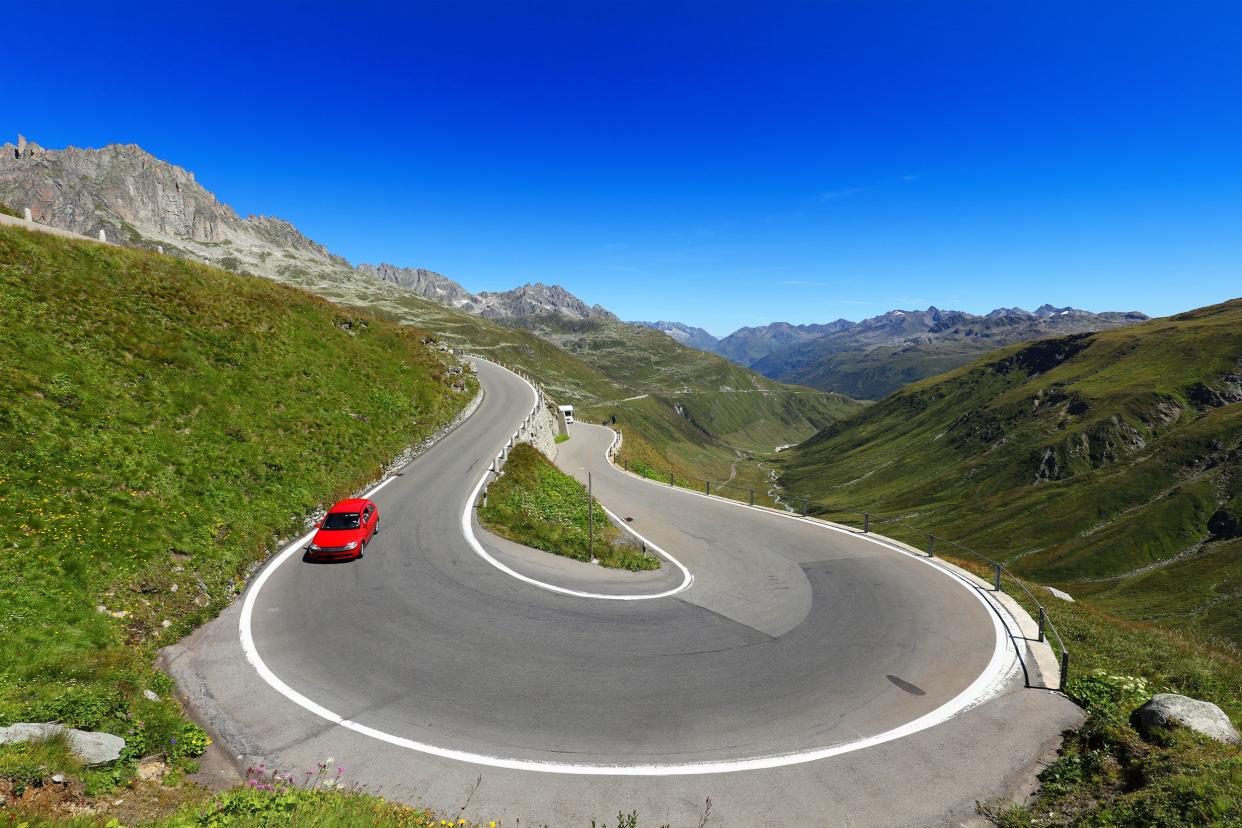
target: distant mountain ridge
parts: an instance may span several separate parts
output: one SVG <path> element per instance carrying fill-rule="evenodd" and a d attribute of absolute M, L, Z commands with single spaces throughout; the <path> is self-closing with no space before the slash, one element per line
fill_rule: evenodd
<path fill-rule="evenodd" d="M 839 319 L 832 323 L 793 325 L 784 321 L 756 327 L 743 327 L 720 340 L 715 352 L 740 364 L 750 365 L 775 351 L 794 346 L 827 334 L 847 329 L 857 324 L 843 319 Z"/>
<path fill-rule="evenodd" d="M 634 321 L 630 323 L 660 331 L 675 340 L 687 346 L 710 352 L 719 353 L 716 349 L 719 340 L 713 335 L 704 329 L 687 325 L 683 323 L 668 321 L 649 322 L 645 321 Z"/>
<path fill-rule="evenodd" d="M 365 294 L 375 289 L 378 281 L 470 313 L 495 318 L 554 312 L 577 318 L 617 318 L 599 305 L 589 306 L 560 286 L 536 283 L 501 292 L 472 293 L 455 281 L 434 271 L 383 264 L 354 266 L 281 219 L 262 216 L 241 217 L 197 182 L 193 173 L 158 158 L 135 144 L 115 144 L 96 149 L 49 150 L 19 135 L 17 143 L 0 145 L 0 200 L 17 209 L 29 208 L 35 221 L 93 237 L 104 231 L 107 240 L 207 263 L 230 271 L 253 273 L 319 291 L 341 291 Z"/>
<path fill-rule="evenodd" d="M 1136 311 L 1097 313 L 1067 306 L 1043 305 L 1031 312 L 1018 307 L 998 308 L 984 315 L 929 306 L 926 310 L 895 310 L 857 322 L 841 319 L 825 324 L 794 325 L 784 322 L 740 329 L 714 343 L 697 344 L 670 334 L 684 342 L 713 352 L 779 381 L 839 392 L 861 399 L 878 399 L 907 384 L 963 365 L 981 354 L 1012 343 L 1069 334 L 1099 331 L 1148 320 L 1146 315 Z M 683 323 L 657 323 L 666 332 L 689 328 Z"/>
<path fill-rule="evenodd" d="M 409 290 L 421 296 L 464 311 L 489 318 L 504 318 L 559 313 L 576 318 L 599 318 L 617 320 L 616 316 L 598 304 L 591 307 L 561 286 L 530 283 L 508 291 L 472 293 L 455 281 L 436 272 L 420 268 L 403 268 L 388 264 L 372 265 L 363 263 L 357 267 L 358 271 Z"/>

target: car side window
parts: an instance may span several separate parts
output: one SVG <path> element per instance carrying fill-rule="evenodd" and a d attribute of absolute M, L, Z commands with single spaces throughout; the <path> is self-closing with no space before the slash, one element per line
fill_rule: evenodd
<path fill-rule="evenodd" d="M 365 509 L 363 513 L 363 523 L 367 525 L 370 521 L 372 516 L 372 508 L 368 506 Z"/>

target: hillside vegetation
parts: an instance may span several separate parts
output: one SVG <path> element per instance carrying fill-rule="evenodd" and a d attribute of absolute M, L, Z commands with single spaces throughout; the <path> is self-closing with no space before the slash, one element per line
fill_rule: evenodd
<path fill-rule="evenodd" d="M 903 518 L 1007 562 L 1014 570 L 1124 616 L 1148 620 L 1242 642 L 1242 342 L 1242 299 L 1109 332 L 1076 335 L 1010 347 L 948 374 L 903 389 L 847 421 L 832 426 L 782 458 L 782 483 L 794 494 Z"/>
<path fill-rule="evenodd" d="M 478 317 L 411 294 L 385 299 L 387 288 L 377 280 L 376 294 L 362 298 L 345 290 L 328 298 L 377 309 L 388 318 L 434 331 L 438 337 L 472 353 L 523 369 L 540 383 L 557 402 L 575 405 L 579 419 L 598 421 L 615 416 L 626 437 L 626 452 L 686 476 L 727 479 L 739 454 L 764 451 L 806 439 L 825 426 L 860 409 L 864 404 L 843 396 L 781 384 L 718 357 L 681 345 L 662 333 L 639 326 L 598 319 L 579 320 L 552 314 L 502 322 Z"/>
<path fill-rule="evenodd" d="M 472 293 L 446 276 L 422 269 L 351 264 L 278 217 L 241 216 L 201 185 L 191 172 L 158 159 L 136 145 L 113 144 L 99 149 L 52 150 L 21 140 L 21 146 L 6 143 L 0 156 L 0 199 L 17 206 L 31 206 L 36 221 L 94 237 L 102 229 L 113 242 L 205 263 L 241 274 L 256 274 L 311 291 L 333 302 L 425 329 L 461 348 L 519 367 L 538 379 L 558 402 L 573 404 L 593 419 L 615 414 L 651 454 L 685 474 L 727 475 L 740 450 L 765 449 L 806 439 L 850 407 L 850 402 L 804 389 L 792 389 L 683 346 L 657 332 L 620 323 L 604 308 L 589 306 L 558 285 L 528 284 L 502 293 Z M 540 335 L 491 320 L 538 313 L 554 308 L 568 315 L 609 320 L 605 343 L 572 354 Z M 735 398 L 718 397 L 725 386 L 736 390 L 763 387 L 763 393 Z M 557 322 L 551 317 L 539 332 L 555 334 Z M 677 394 L 679 399 L 652 401 L 648 394 Z M 638 397 L 645 403 L 630 413 L 626 408 Z M 695 404 L 678 408 L 686 398 Z"/>
<path fill-rule="evenodd" d="M 383 464 L 448 423 L 474 393 L 472 378 L 457 390 L 437 351 L 421 343 L 426 334 L 337 307 L 300 290 L 158 255 L 0 227 L 0 514 L 0 705 L 0 722 L 58 720 L 67 725 L 115 732 L 131 740 L 121 766 L 94 772 L 92 785 L 105 788 L 128 777 L 134 758 L 151 752 L 184 757 L 184 728 L 167 679 L 151 672 L 155 651 L 210 617 L 235 596 L 247 571 L 281 539 L 302 533 L 308 514 L 379 476 Z M 165 701 L 146 700 L 143 689 L 154 689 Z"/>
<path fill-rule="evenodd" d="M 638 571 L 660 568 L 660 559 L 644 552 L 616 527 L 596 500 L 589 498 L 586 487 L 560 470 L 532 445 L 521 443 L 514 447 L 504 465 L 503 474 L 488 487 L 486 505 L 478 511 L 481 523 L 497 534 L 528 546 L 585 562 L 596 560 L 605 567 Z"/>

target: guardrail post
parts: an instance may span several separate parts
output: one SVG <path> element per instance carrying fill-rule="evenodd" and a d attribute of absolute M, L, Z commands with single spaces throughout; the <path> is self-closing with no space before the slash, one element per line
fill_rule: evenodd
<path fill-rule="evenodd" d="M 675 485 L 674 480 L 674 474 L 672 469 L 670 469 L 670 481 L 669 483 L 670 487 Z"/>
<path fill-rule="evenodd" d="M 934 548 L 934 543 L 935 539 L 934 535 L 928 534 L 928 557 L 935 557 Z"/>
<path fill-rule="evenodd" d="M 1045 640 L 1045 632 L 1046 612 L 1042 604 L 1039 608 L 1039 618 L 1038 641 L 1043 643 Z"/>
<path fill-rule="evenodd" d="M 809 499 L 805 498 L 804 497 L 804 501 L 802 511 L 802 516 L 806 517 L 808 513 L 809 503 Z"/>
<path fill-rule="evenodd" d="M 994 586 L 996 591 L 1001 591 L 1001 565 L 997 562 L 994 569 Z"/>
<path fill-rule="evenodd" d="M 624 468 L 628 473 L 629 469 L 629 462 L 627 457 L 623 461 Z"/>
<path fill-rule="evenodd" d="M 1064 691 L 1068 676 L 1069 662 L 1069 652 L 1063 649 L 1061 656 L 1060 684 L 1058 689 Z"/>
<path fill-rule="evenodd" d="M 754 505 L 754 490 L 750 488 L 749 501 L 749 505 L 753 507 Z"/>
<path fill-rule="evenodd" d="M 869 513 L 864 513 L 864 523 L 863 532 L 868 534 L 869 530 L 870 517 Z"/>
<path fill-rule="evenodd" d="M 708 479 L 705 483 L 705 493 L 710 496 L 711 492 L 711 483 Z"/>

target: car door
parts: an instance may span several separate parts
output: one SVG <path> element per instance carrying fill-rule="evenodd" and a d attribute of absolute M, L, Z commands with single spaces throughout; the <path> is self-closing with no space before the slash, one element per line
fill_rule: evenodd
<path fill-rule="evenodd" d="M 364 537 L 368 542 L 374 534 L 377 510 L 374 505 L 368 505 L 363 509 L 362 518 Z"/>

